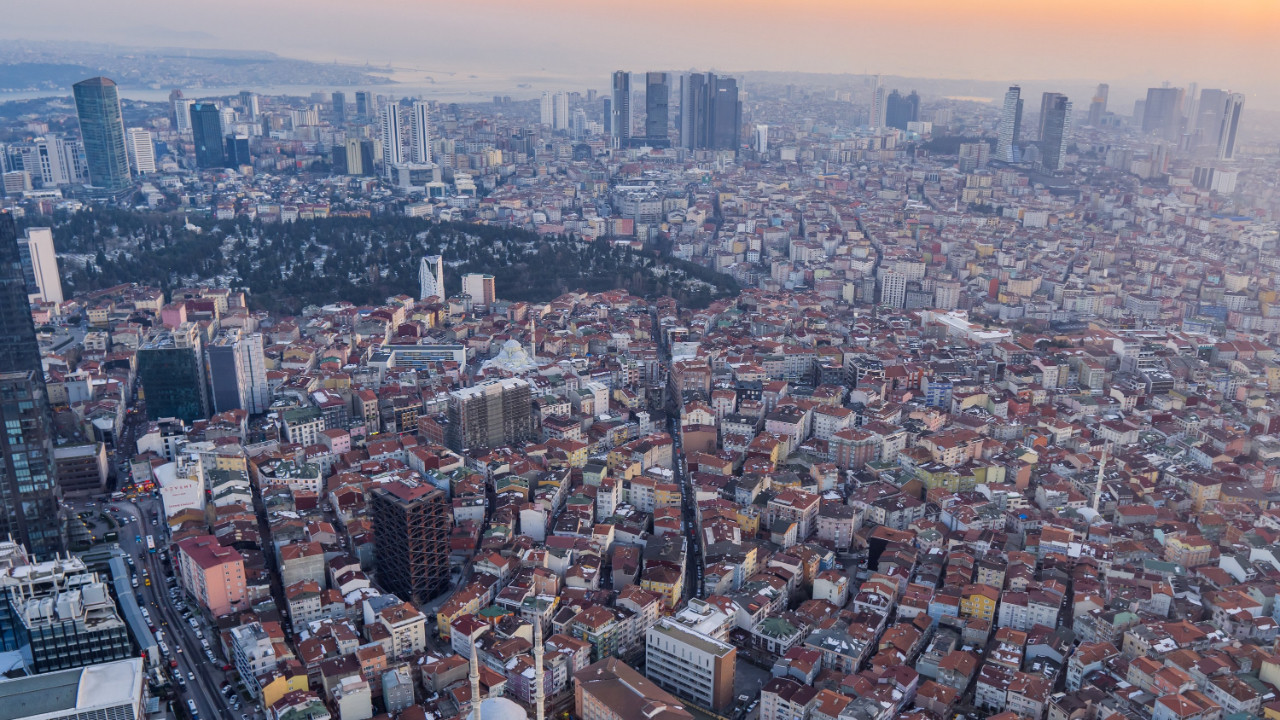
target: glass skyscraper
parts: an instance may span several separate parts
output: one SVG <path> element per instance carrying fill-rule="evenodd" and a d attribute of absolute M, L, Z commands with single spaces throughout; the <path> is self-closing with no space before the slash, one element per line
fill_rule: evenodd
<path fill-rule="evenodd" d="M 202 168 L 221 168 L 226 166 L 226 159 L 224 148 L 220 111 L 216 104 L 207 102 L 198 102 L 191 106 L 190 113 L 197 167 Z"/>
<path fill-rule="evenodd" d="M 111 192 L 116 192 L 129 188 L 132 182 L 126 145 L 124 128 L 116 82 L 104 77 L 95 77 L 73 84 L 73 91 L 89 173 L 90 184 Z"/>
<path fill-rule="evenodd" d="M 27 295 L 27 283 L 20 256 L 16 223 L 10 213 L 0 213 L 0 423 L 4 424 L 0 436 L 0 536 L 10 536 L 24 544 L 33 555 L 45 559 L 65 550 L 64 524 L 61 516 L 60 497 L 53 469 L 52 430 L 40 353 Z"/>

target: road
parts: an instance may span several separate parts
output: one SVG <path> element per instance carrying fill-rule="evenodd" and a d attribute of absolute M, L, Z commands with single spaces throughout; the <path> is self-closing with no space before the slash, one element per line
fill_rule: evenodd
<path fill-rule="evenodd" d="M 691 479 L 687 475 L 680 431 L 680 416 L 682 405 L 679 389 L 674 386 L 674 376 L 671 370 L 672 357 L 656 311 L 652 315 L 653 328 L 651 333 L 657 338 L 662 361 L 667 369 L 668 419 L 667 431 L 673 440 L 673 479 L 681 488 L 682 519 L 685 531 L 687 547 L 683 597 L 703 597 L 703 564 L 696 520 L 696 502 Z"/>
<path fill-rule="evenodd" d="M 184 705 L 187 698 L 195 699 L 201 720 L 241 720 L 240 716 L 252 710 L 243 706 L 241 711 L 234 711 L 218 690 L 225 677 L 219 660 L 217 664 L 208 662 L 204 649 L 191 626 L 174 606 L 168 595 L 167 573 L 158 553 L 149 553 L 144 543 L 134 541 L 137 536 L 155 535 L 158 529 L 149 522 L 160 503 L 147 498 L 136 502 L 120 501 L 109 503 L 120 510 L 121 527 L 119 533 L 120 547 L 135 560 L 137 573 L 141 577 L 145 568 L 152 583 L 149 587 L 142 580 L 137 590 L 141 605 L 151 613 L 152 623 L 163 635 L 163 640 L 179 663 L 178 668 L 187 684 L 185 688 L 179 688 L 179 702 Z M 216 643 L 211 632 L 204 626 L 205 636 L 216 653 Z M 194 683 L 189 674 L 194 673 Z M 157 547 L 164 547 L 163 540 Z"/>

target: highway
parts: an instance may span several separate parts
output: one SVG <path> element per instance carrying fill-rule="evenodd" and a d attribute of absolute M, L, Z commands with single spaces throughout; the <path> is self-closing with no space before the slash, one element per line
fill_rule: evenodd
<path fill-rule="evenodd" d="M 172 603 L 168 594 L 167 573 L 158 553 L 149 553 L 145 545 L 134 540 L 137 536 L 157 535 L 159 528 L 150 523 L 161 503 L 148 497 L 135 501 L 115 501 L 107 505 L 120 510 L 116 516 L 120 521 L 119 542 L 122 549 L 134 559 L 139 582 L 137 592 L 140 603 L 151 615 L 151 622 L 163 636 L 162 642 L 170 649 L 170 657 L 178 660 L 178 668 L 186 684 L 185 688 L 178 687 L 178 704 L 185 706 L 187 697 L 195 700 L 201 720 L 243 720 L 242 715 L 248 715 L 251 719 L 257 715 L 252 705 L 243 705 L 239 711 L 234 710 L 218 689 L 225 678 L 222 659 L 210 664 L 194 630 Z M 201 629 L 217 657 L 218 644 L 208 625 L 202 622 Z M 157 549 L 167 548 L 167 541 L 157 537 Z M 151 586 L 146 585 L 144 577 L 151 578 Z"/>

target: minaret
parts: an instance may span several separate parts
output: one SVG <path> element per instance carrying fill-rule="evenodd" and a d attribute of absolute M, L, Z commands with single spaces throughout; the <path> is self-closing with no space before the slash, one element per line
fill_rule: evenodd
<path fill-rule="evenodd" d="M 481 720 L 481 699 L 478 665 L 478 659 L 475 644 L 473 639 L 471 646 L 470 669 L 469 677 L 471 688 L 472 720 Z"/>
<path fill-rule="evenodd" d="M 545 684 L 543 662 L 544 651 L 542 633 L 542 622 L 540 617 L 534 619 L 534 643 L 533 650 L 535 669 L 535 688 L 536 720 L 544 720 L 544 704 Z"/>
<path fill-rule="evenodd" d="M 1107 448 L 1104 447 L 1102 457 L 1098 467 L 1095 488 L 1095 492 L 1092 504 L 1092 509 L 1096 515 L 1098 511 L 1099 507 L 1105 468 L 1108 459 Z"/>

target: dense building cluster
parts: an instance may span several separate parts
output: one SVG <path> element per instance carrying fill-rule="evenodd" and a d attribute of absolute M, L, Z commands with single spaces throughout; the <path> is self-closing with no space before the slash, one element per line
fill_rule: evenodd
<path fill-rule="evenodd" d="M 790 86 L 745 92 L 717 74 L 614 73 L 610 95 L 550 93 L 539 102 L 462 106 L 334 93 L 304 102 L 245 93 L 223 103 L 172 97 L 171 111 L 125 132 L 110 80 L 75 86 L 89 189 L 81 193 L 25 164 L 4 174 L 13 212 L 0 216 L 0 241 L 13 245 L 0 319 L 14 371 L 0 374 L 6 450 L 28 454 L 5 472 L 6 529 L 39 558 L 10 548 L 0 626 L 6 649 L 28 647 L 38 672 L 70 666 L 35 638 L 39 627 L 61 622 L 95 662 L 121 660 L 126 625 L 156 695 L 187 685 L 175 659 L 188 628 L 151 621 L 123 552 L 110 561 L 117 599 L 83 562 L 63 559 L 56 513 L 110 491 L 152 526 L 157 603 L 183 603 L 206 656 L 270 719 L 518 720 L 570 711 L 582 720 L 681 720 L 707 714 L 739 720 L 947 720 L 956 716 L 1077 720 L 1212 720 L 1280 715 L 1277 480 L 1280 452 L 1275 146 L 1237 139 L 1242 98 L 1226 91 L 1149 92 L 1131 118 L 1107 111 L 1108 88 L 1100 85 L 1084 120 L 1062 93 L 1044 93 L 1037 133 L 1016 86 L 999 105 L 905 95 L 882 84 L 831 94 Z M 20 243 L 14 216 L 81 210 L 120 193 L 224 220 L 310 221 L 339 211 L 473 221 L 665 252 L 734 278 L 744 290 L 700 308 L 616 290 L 518 302 L 498 296 L 493 275 L 452 273 L 450 257 L 421 257 L 420 292 L 361 307 L 340 298 L 287 317 L 257 309 L 244 291 L 198 282 L 160 289 L 133 283 L 62 297 L 48 231 L 30 227 Z M 119 154 L 129 137 L 137 183 Z M 0 157 L 27 158 L 21 142 Z"/>

